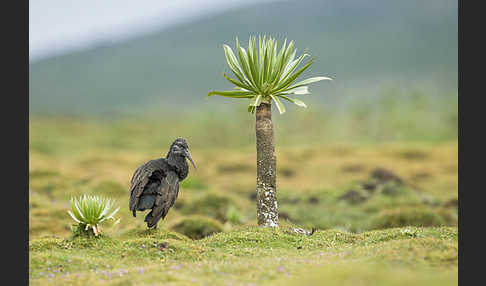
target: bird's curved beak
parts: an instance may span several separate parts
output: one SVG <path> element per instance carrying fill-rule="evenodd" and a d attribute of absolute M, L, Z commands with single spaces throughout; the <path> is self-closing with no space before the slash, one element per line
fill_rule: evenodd
<path fill-rule="evenodd" d="M 195 169 L 197 169 L 197 168 L 188 149 L 185 149 L 185 153 L 187 158 L 188 158 Z"/>

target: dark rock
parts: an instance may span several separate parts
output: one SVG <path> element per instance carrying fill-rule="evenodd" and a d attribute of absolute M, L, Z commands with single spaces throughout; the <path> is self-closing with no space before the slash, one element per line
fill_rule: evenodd
<path fill-rule="evenodd" d="M 317 204 L 319 203 L 319 199 L 317 197 L 313 196 L 308 199 L 308 203 L 313 204 Z"/>
<path fill-rule="evenodd" d="M 227 165 L 221 165 L 218 167 L 218 171 L 221 173 L 240 173 L 249 172 L 255 169 L 250 165 L 244 164 L 229 164 Z"/>
<path fill-rule="evenodd" d="M 168 244 L 167 242 L 163 242 L 158 245 L 160 250 L 162 250 L 162 251 L 168 248 Z"/>
<path fill-rule="evenodd" d="M 285 177 L 293 177 L 295 175 L 295 171 L 293 169 L 287 168 L 281 168 L 278 170 L 279 174 L 280 174 Z"/>
<path fill-rule="evenodd" d="M 353 204 L 360 203 L 366 200 L 368 198 L 356 190 L 350 189 L 352 190 L 349 190 L 344 194 L 342 196 L 338 197 L 338 200 L 344 200 L 348 202 Z"/>
<path fill-rule="evenodd" d="M 290 220 L 290 217 L 288 213 L 286 212 L 279 212 L 278 216 L 279 216 L 280 219 Z"/>
<path fill-rule="evenodd" d="M 373 170 L 371 174 L 371 178 L 375 180 L 379 183 L 384 183 L 392 181 L 393 182 L 399 183 L 403 183 L 403 180 L 391 171 L 383 168 L 378 168 L 374 170 Z"/>
<path fill-rule="evenodd" d="M 444 207 L 449 208 L 458 208 L 458 199 L 454 198 L 455 199 L 452 199 L 444 203 Z"/>
<path fill-rule="evenodd" d="M 343 167 L 342 166 L 341 170 L 346 173 L 355 173 L 360 172 L 364 170 L 364 167 L 360 165 L 348 165 Z"/>
<path fill-rule="evenodd" d="M 362 185 L 363 189 L 371 193 L 375 191 L 377 186 L 377 184 L 373 182 L 364 182 Z"/>
<path fill-rule="evenodd" d="M 421 151 L 415 150 L 408 150 L 399 153 L 399 156 L 405 159 L 412 160 L 422 160 L 427 158 L 428 156 L 427 154 Z"/>
<path fill-rule="evenodd" d="M 296 204 L 300 202 L 300 198 L 287 198 L 285 199 L 281 199 L 282 204 L 283 203 Z"/>

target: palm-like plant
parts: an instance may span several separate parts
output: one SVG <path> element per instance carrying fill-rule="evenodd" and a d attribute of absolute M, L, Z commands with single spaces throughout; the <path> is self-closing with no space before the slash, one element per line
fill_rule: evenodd
<path fill-rule="evenodd" d="M 258 36 L 258 50 L 256 37 L 254 36 L 249 39 L 248 53 L 240 44 L 236 38 L 237 58 L 228 44 L 223 46 L 227 62 L 235 78 L 228 77 L 224 72 L 223 76 L 235 86 L 235 90 L 227 91 L 212 91 L 208 93 L 208 97 L 215 95 L 243 99 L 249 99 L 248 112 L 256 114 L 257 164 L 257 217 L 259 225 L 274 227 L 278 226 L 278 219 L 276 193 L 276 161 L 273 134 L 273 124 L 271 118 L 271 104 L 273 100 L 280 114 L 286 111 L 281 99 L 289 101 L 301 107 L 307 107 L 303 101 L 293 96 L 309 94 L 308 84 L 324 80 L 331 80 L 331 78 L 321 76 L 309 78 L 296 83 L 296 79 L 314 62 L 313 58 L 299 68 L 305 57 L 310 56 L 305 53 L 296 58 L 296 50 L 292 41 L 287 45 L 286 39 L 280 50 L 277 49 L 277 42 L 274 38 Z"/>
<path fill-rule="evenodd" d="M 71 210 L 67 210 L 69 214 L 77 224 L 77 231 L 88 233 L 91 231 L 96 237 L 101 233 L 100 224 L 109 219 L 114 220 L 116 225 L 121 219 L 116 220 L 113 216 L 119 211 L 119 207 L 112 211 L 114 204 L 112 200 L 107 198 L 95 196 L 89 196 L 85 195 L 78 198 L 71 198 L 70 205 L 71 203 Z"/>

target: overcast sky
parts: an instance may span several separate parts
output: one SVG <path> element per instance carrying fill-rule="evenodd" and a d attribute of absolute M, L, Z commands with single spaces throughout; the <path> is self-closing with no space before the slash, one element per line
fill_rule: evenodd
<path fill-rule="evenodd" d="M 165 27 L 194 18 L 217 12 L 235 7 L 242 6 L 264 1 L 268 2 L 273 0 L 168 0 L 80 0 L 76 1 L 56 0 L 29 0 L 29 59 L 33 60 L 64 52 L 89 46 L 101 41 L 126 39 L 138 34 Z"/>

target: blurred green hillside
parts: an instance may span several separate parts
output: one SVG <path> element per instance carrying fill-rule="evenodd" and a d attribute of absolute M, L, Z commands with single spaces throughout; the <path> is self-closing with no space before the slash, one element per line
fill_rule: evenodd
<path fill-rule="evenodd" d="M 260 4 L 212 15 L 123 42 L 104 43 L 91 49 L 40 60 L 30 64 L 29 79 L 30 113 L 99 114 L 165 112 L 175 107 L 186 110 L 224 103 L 231 108 L 239 104 L 216 97 L 209 102 L 203 100 L 209 90 L 232 87 L 220 74 L 227 69 L 222 47 L 224 43 L 234 46 L 236 36 L 245 44 L 250 34 L 266 34 L 276 36 L 282 44 L 284 38 L 295 40 L 299 54 L 307 49 L 316 59 L 315 64 L 307 71 L 307 75 L 324 75 L 334 77 L 334 82 L 311 86 L 312 95 L 304 101 L 317 109 L 322 102 L 334 109 L 342 109 L 359 97 L 372 108 L 378 94 L 394 87 L 407 93 L 419 91 L 427 94 L 427 98 L 438 104 L 457 101 L 457 1 L 393 1 L 373 0 L 364 2 L 355 0 L 335 1 L 314 1 L 306 0 Z"/>

